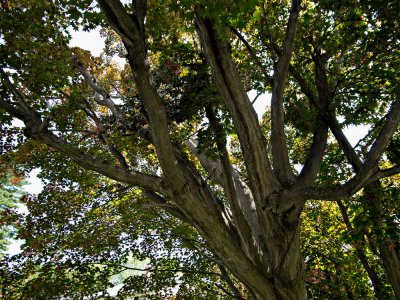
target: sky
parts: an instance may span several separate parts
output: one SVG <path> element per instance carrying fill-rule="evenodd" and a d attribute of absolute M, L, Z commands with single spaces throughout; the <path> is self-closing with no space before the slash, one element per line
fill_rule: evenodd
<path fill-rule="evenodd" d="M 72 47 L 79 47 L 83 49 L 91 51 L 92 55 L 95 56 L 100 56 L 101 53 L 104 47 L 104 40 L 100 35 L 100 30 L 98 26 L 96 29 L 89 32 L 81 31 L 77 31 L 72 34 L 72 38 L 69 45 Z"/>
<path fill-rule="evenodd" d="M 99 56 L 104 48 L 104 39 L 100 36 L 100 32 L 99 28 L 89 32 L 79 31 L 72 33 L 72 39 L 70 42 L 70 46 L 77 46 L 90 51 L 95 56 Z M 357 127 L 349 127 L 344 130 L 350 142 L 354 146 L 358 142 L 359 138 L 365 134 L 368 128 L 364 126 Z M 30 173 L 29 184 L 25 188 L 26 191 L 30 193 L 36 194 L 40 192 L 42 188 L 41 180 L 36 176 L 39 172 L 38 168 Z M 270 105 L 270 94 L 264 94 L 259 97 L 255 103 L 254 107 L 260 119 L 265 110 L 265 106 Z M 256 95 L 256 91 L 251 91 L 249 94 L 250 101 L 254 99 Z"/>
<path fill-rule="evenodd" d="M 83 49 L 88 50 L 95 56 L 100 56 L 101 53 L 104 47 L 104 39 L 101 37 L 99 28 L 98 28 L 89 32 L 81 31 L 74 32 L 72 35 L 72 38 L 69 45 L 72 47 L 79 47 Z M 28 180 L 29 184 L 25 186 L 25 190 L 30 193 L 34 194 L 38 194 L 42 189 L 42 184 L 40 180 L 37 176 L 40 171 L 39 169 L 35 169 L 30 173 L 30 177 Z M 260 119 L 265 111 L 265 107 L 270 104 L 270 94 L 264 94 L 257 98 L 257 100 L 254 105 L 254 107 Z M 256 97 L 256 92 L 252 90 L 249 94 L 250 101 Z"/>
<path fill-rule="evenodd" d="M 104 40 L 100 35 L 100 29 L 96 29 L 89 32 L 80 31 L 72 33 L 72 39 L 70 42 L 70 46 L 76 46 L 89 51 L 95 56 L 99 56 L 104 48 Z M 41 191 L 43 186 L 41 181 L 37 176 L 41 169 L 35 169 L 29 174 L 28 183 L 24 188 L 25 191 L 32 194 L 37 194 Z M 365 126 L 361 126 L 357 127 L 350 127 L 345 129 L 344 131 L 350 142 L 354 146 L 363 135 L 367 132 L 368 128 Z M 260 119 L 265 111 L 266 106 L 270 104 L 270 94 L 262 94 L 253 105 Z M 23 241 L 17 240 L 10 245 L 8 252 L 11 254 L 17 254 L 20 250 L 20 246 Z M 250 101 L 254 99 L 256 95 L 256 91 L 250 91 L 249 94 Z"/>

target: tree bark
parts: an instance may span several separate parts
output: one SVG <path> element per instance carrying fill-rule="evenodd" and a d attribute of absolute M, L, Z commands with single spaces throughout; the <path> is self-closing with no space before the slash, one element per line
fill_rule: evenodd
<path fill-rule="evenodd" d="M 269 215 L 270 225 L 270 229 L 266 235 L 266 242 L 268 246 L 269 256 L 271 260 L 272 270 L 272 280 L 274 283 L 274 289 L 277 299 L 307 299 L 307 295 L 305 285 L 304 261 L 300 253 L 300 222 L 291 223 L 286 221 L 285 214 L 279 215 L 273 214 L 272 211 Z"/>
<path fill-rule="evenodd" d="M 269 260 L 270 269 L 268 273 L 263 272 L 263 278 L 260 280 L 244 270 L 239 268 L 233 261 L 226 260 L 226 255 L 220 255 L 223 253 L 217 253 L 224 262 L 226 267 L 240 280 L 257 294 L 258 299 L 272 300 L 277 299 L 288 300 L 290 299 L 307 300 L 307 294 L 305 284 L 305 272 L 304 261 L 300 252 L 300 222 L 288 223 L 285 214 L 276 214 L 269 212 L 268 217 L 270 225 L 266 238 L 266 242 L 268 251 L 267 256 Z"/>
<path fill-rule="evenodd" d="M 384 266 L 393 290 L 397 299 L 400 300 L 400 259 L 399 250 L 394 243 L 394 242 L 386 238 L 382 243 L 379 248 L 381 257 L 383 261 Z"/>
<path fill-rule="evenodd" d="M 197 12 L 196 19 L 196 25 L 200 41 L 205 51 L 206 57 L 211 67 L 215 81 L 226 106 L 230 113 L 239 138 L 249 178 L 249 182 L 265 242 L 264 253 L 265 260 L 261 260 L 264 277 L 264 285 L 270 286 L 271 290 L 267 293 L 263 293 L 260 286 L 248 278 L 243 278 L 242 270 L 230 270 L 255 292 L 260 299 L 306 299 L 305 279 L 303 261 L 300 254 L 300 233 L 299 216 L 303 206 L 303 201 L 298 202 L 279 196 L 282 188 L 274 172 L 272 172 L 266 151 L 266 145 L 249 99 L 242 87 L 240 76 L 232 59 L 229 44 L 221 37 L 214 21 L 203 17 Z M 283 92 L 283 86 L 286 79 L 288 62 L 290 58 L 295 26 L 291 23 L 296 23 L 297 17 L 294 17 L 290 22 L 294 27 L 289 30 L 285 55 L 280 59 L 279 75 L 279 98 Z M 282 152 L 276 164 L 276 170 L 280 169 L 282 164 L 289 168 L 286 150 Z M 294 1 L 293 8 L 293 15 L 298 13 L 299 1 Z M 281 178 L 281 182 L 288 184 L 287 178 Z M 278 101 L 276 107 L 281 106 L 281 101 Z M 292 178 L 289 171 L 285 174 Z M 278 120 L 283 122 L 283 118 Z"/>

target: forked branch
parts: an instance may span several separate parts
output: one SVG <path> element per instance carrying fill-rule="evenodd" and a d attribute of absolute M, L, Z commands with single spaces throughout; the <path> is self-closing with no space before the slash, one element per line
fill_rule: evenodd
<path fill-rule="evenodd" d="M 217 86 L 226 106 L 230 113 L 238 136 L 243 153 L 245 165 L 249 176 L 250 186 L 253 193 L 256 204 L 261 207 L 264 201 L 275 188 L 277 183 L 268 160 L 266 142 L 258 122 L 257 116 L 246 93 L 235 65 L 232 58 L 229 43 L 219 34 L 215 21 L 201 16 L 200 8 L 197 8 L 195 23 L 200 41 L 212 70 Z"/>
<path fill-rule="evenodd" d="M 111 98 L 111 95 L 102 87 L 93 80 L 92 77 L 85 68 L 81 62 L 79 62 L 77 58 L 73 57 L 72 59 L 73 63 L 82 75 L 88 84 L 93 90 L 95 94 L 94 96 L 94 100 L 100 105 L 104 106 L 110 109 L 111 113 L 117 118 L 119 119 L 122 117 L 120 112 L 118 110 Z"/>
<path fill-rule="evenodd" d="M 294 177 L 292 169 L 290 165 L 284 129 L 284 119 L 283 100 L 284 90 L 291 58 L 294 47 L 294 43 L 298 22 L 301 0 L 293 0 L 290 13 L 282 52 L 275 66 L 274 72 L 273 85 L 271 100 L 271 145 L 273 160 L 273 166 L 281 185 L 288 186 L 294 183 Z"/>

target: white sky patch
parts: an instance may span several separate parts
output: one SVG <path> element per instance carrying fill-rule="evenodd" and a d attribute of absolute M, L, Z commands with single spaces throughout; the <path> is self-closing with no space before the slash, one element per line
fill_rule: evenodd
<path fill-rule="evenodd" d="M 101 36 L 100 31 L 100 26 L 95 29 L 90 31 L 72 31 L 72 38 L 69 44 L 70 47 L 78 47 L 91 52 L 93 56 L 97 57 L 101 55 L 105 47 L 105 38 Z M 112 59 L 112 61 L 118 64 L 122 69 L 127 59 L 115 55 Z"/>
<path fill-rule="evenodd" d="M 344 133 L 347 138 L 352 146 L 354 147 L 359 141 L 362 138 L 366 135 L 371 127 L 366 125 L 361 125 L 357 126 L 349 126 L 343 130 Z"/>
<path fill-rule="evenodd" d="M 33 170 L 29 173 L 29 177 L 27 178 L 28 184 L 23 186 L 23 190 L 30 194 L 34 194 L 36 195 L 41 192 L 43 188 L 43 184 L 42 181 L 36 176 L 40 173 L 40 169 L 38 168 Z"/>
<path fill-rule="evenodd" d="M 100 33 L 100 29 L 98 26 L 97 28 L 88 32 L 84 31 L 76 31 L 72 33 L 72 38 L 69 44 L 70 47 L 79 47 L 85 50 L 87 50 L 91 52 L 93 56 L 100 56 L 101 52 L 102 52 L 105 45 L 104 42 L 104 38 L 101 37 Z"/>
<path fill-rule="evenodd" d="M 253 105 L 254 108 L 257 113 L 259 121 L 260 120 L 261 120 L 264 113 L 265 113 L 266 109 L 266 107 L 271 105 L 271 94 L 267 93 L 264 93 L 257 98 Z M 254 100 L 257 96 L 257 91 L 253 90 L 247 93 L 251 102 L 255 101 Z"/>
<path fill-rule="evenodd" d="M 22 252 L 21 246 L 24 244 L 24 240 L 19 239 L 17 240 L 12 240 L 10 244 L 8 246 L 6 253 L 11 256 L 17 255 L 18 254 Z"/>
<path fill-rule="evenodd" d="M 22 187 L 23 191 L 30 194 L 34 194 L 36 195 L 41 192 L 43 188 L 43 184 L 42 182 L 37 176 L 41 170 L 38 168 L 31 171 L 26 179 L 28 183 Z M 22 252 L 21 246 L 24 244 L 24 240 L 18 239 L 13 239 L 9 242 L 11 242 L 8 246 L 6 253 L 11 256 L 13 256 L 18 254 Z M 29 212 L 27 208 L 24 204 L 20 204 L 17 209 L 19 214 L 28 214 Z"/>

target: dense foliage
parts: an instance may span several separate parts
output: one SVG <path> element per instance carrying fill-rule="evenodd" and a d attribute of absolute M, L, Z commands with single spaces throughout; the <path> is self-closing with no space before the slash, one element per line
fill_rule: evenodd
<path fill-rule="evenodd" d="M 399 2 L 383 0 L 312 1 L 308 0 L 186 1 L 51 0 L 2 0 L 0 4 L 0 168 L 27 172 L 39 167 L 44 189 L 40 194 L 21 197 L 29 212 L 23 216 L 2 207 L 14 201 L 16 193 L 9 187 L 10 177 L 2 177 L 0 195 L 2 226 L 17 226 L 19 238 L 25 241 L 21 254 L 2 258 L 0 268 L 0 295 L 6 299 L 57 299 L 108 298 L 111 287 L 119 287 L 118 297 L 144 293 L 153 299 L 400 299 L 400 188 L 399 184 L 400 60 Z M 100 27 L 105 43 L 103 54 L 94 58 L 89 51 L 67 45 L 75 29 L 90 31 Z M 262 95 L 271 94 L 271 102 L 262 119 L 258 119 L 253 104 L 266 98 L 248 99 L 249 91 Z M 369 128 L 354 146 L 344 134 L 344 128 Z M 121 65 L 112 60 L 117 56 L 125 62 Z"/>

